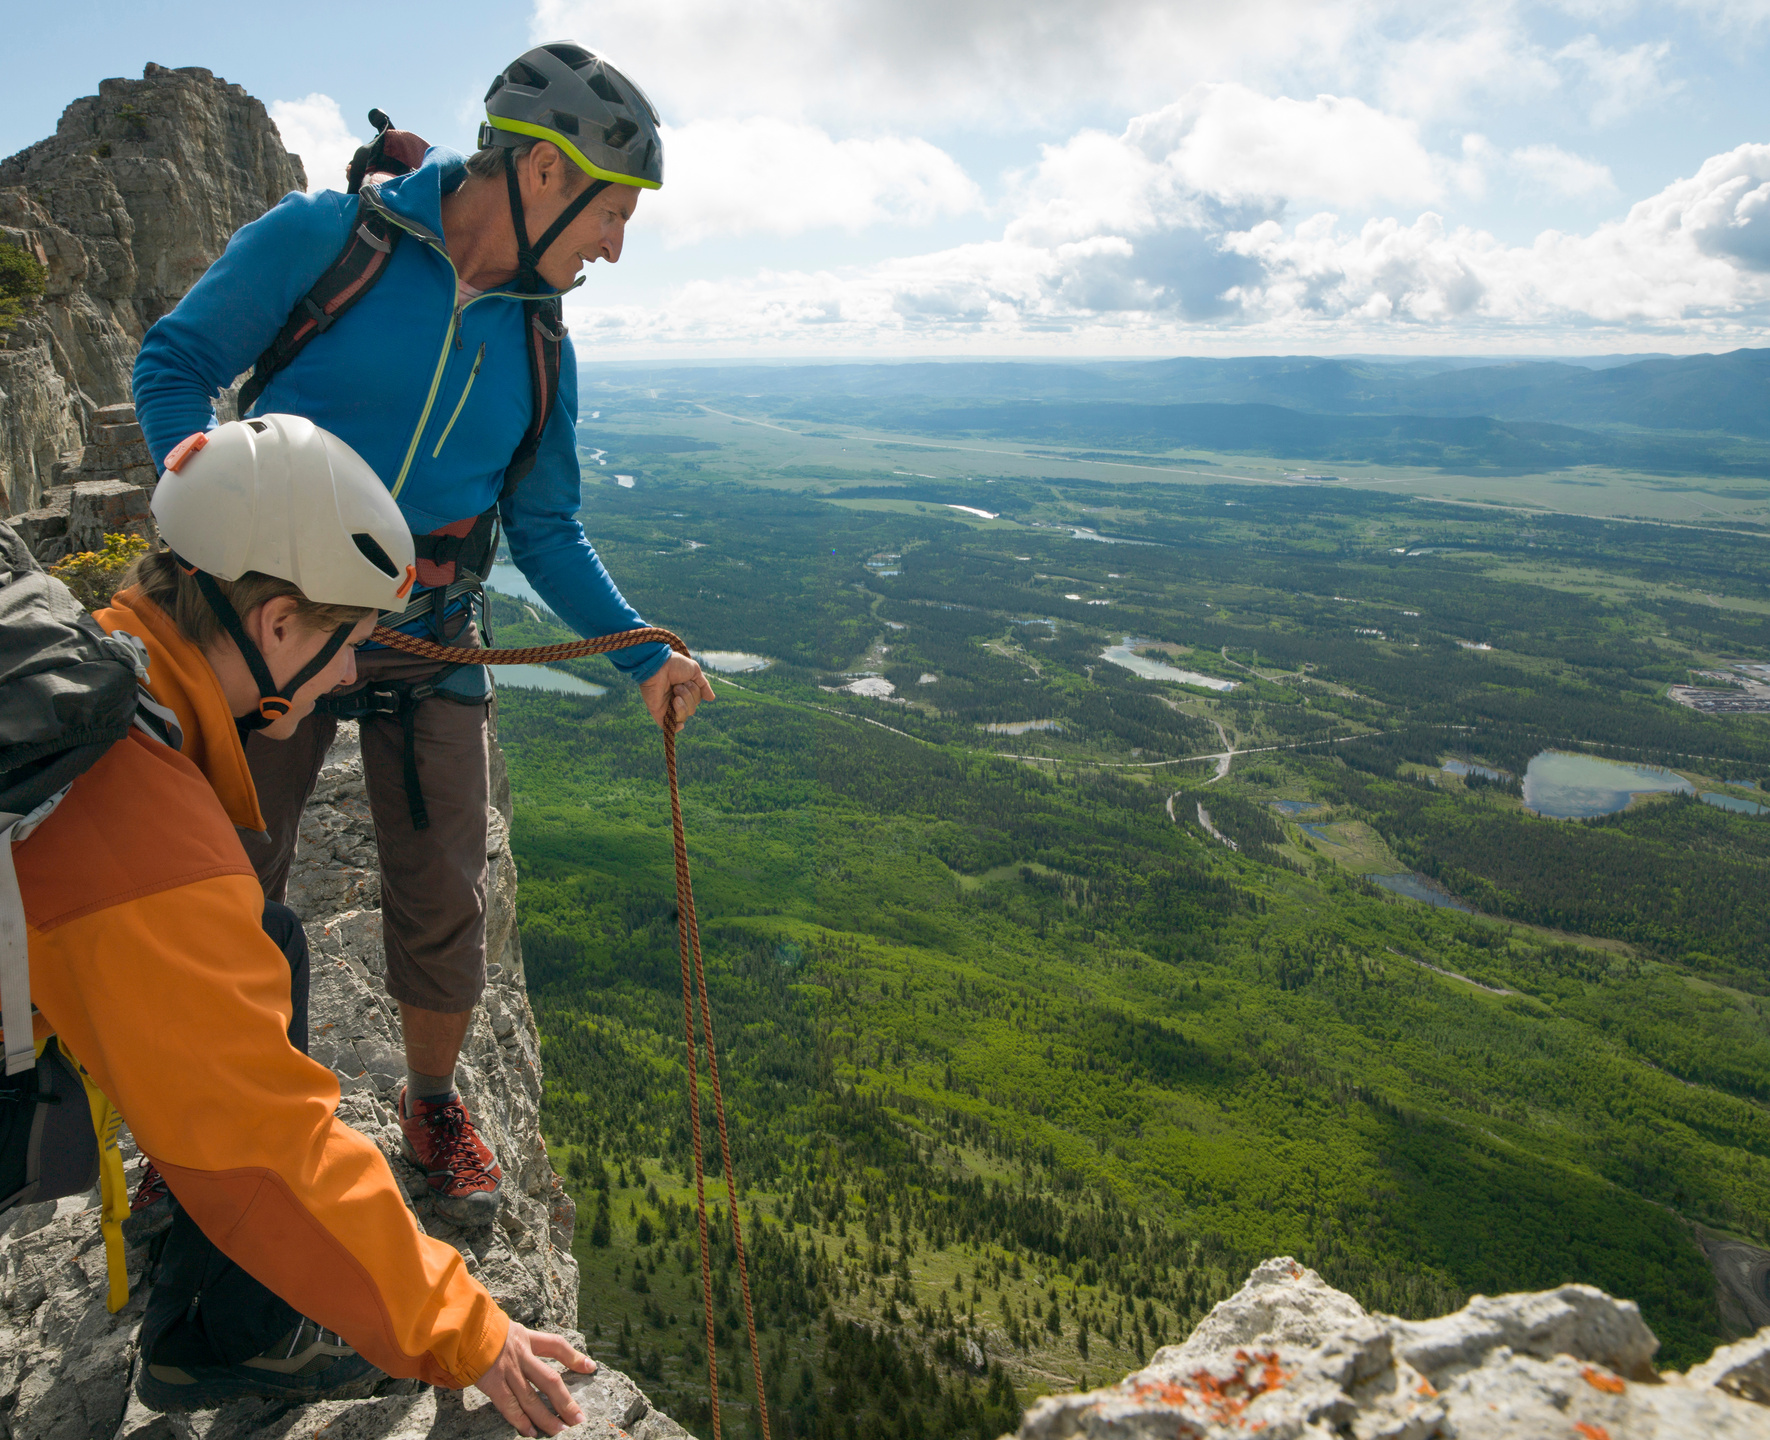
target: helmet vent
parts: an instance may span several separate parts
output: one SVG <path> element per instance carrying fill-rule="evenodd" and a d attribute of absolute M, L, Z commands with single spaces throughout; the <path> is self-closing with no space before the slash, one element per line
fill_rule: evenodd
<path fill-rule="evenodd" d="M 624 149 L 637 133 L 638 129 L 637 125 L 629 119 L 623 118 L 604 130 L 604 139 L 606 144 L 617 150 Z"/>
<path fill-rule="evenodd" d="M 537 90 L 546 90 L 548 82 L 545 77 L 538 71 L 519 59 L 511 65 L 505 74 L 510 83 Z"/>
<path fill-rule="evenodd" d="M 506 82 L 505 77 L 501 72 L 493 80 L 484 98 L 487 102 L 502 89 Z"/>
<path fill-rule="evenodd" d="M 578 46 L 567 44 L 553 44 L 542 47 L 549 53 L 576 71 L 595 60 L 595 56 Z"/>
<path fill-rule="evenodd" d="M 246 421 L 247 426 L 258 433 L 263 433 L 270 428 L 266 422 L 256 419 L 250 419 Z"/>
<path fill-rule="evenodd" d="M 378 569 L 391 578 L 397 578 L 401 572 L 378 542 L 367 532 L 355 532 L 351 537 L 359 551 Z"/>
<path fill-rule="evenodd" d="M 565 134 L 575 136 L 579 135 L 579 122 L 577 117 L 563 111 L 555 110 L 550 113 L 553 128 Z"/>
<path fill-rule="evenodd" d="M 587 82 L 590 89 L 603 100 L 613 105 L 625 105 L 625 99 L 603 72 L 599 70 L 590 77 Z"/>

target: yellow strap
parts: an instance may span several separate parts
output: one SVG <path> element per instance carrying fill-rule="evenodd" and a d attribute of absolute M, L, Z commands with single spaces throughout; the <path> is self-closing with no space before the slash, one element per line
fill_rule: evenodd
<path fill-rule="evenodd" d="M 114 1314 L 129 1301 L 129 1289 L 121 1225 L 131 1212 L 118 1139 L 123 1119 L 74 1054 L 58 1037 L 62 1053 L 80 1077 L 86 1092 L 99 1151 L 101 1196 L 101 1231 L 105 1246 L 108 1283 L 107 1310 Z"/>

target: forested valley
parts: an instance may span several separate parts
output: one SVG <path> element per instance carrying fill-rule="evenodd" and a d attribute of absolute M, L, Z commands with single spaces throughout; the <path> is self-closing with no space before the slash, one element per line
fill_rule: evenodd
<path fill-rule="evenodd" d="M 1264 1256 L 1289 1252 L 1373 1308 L 1424 1317 L 1485 1293 L 1582 1280 L 1635 1299 L 1663 1342 L 1660 1364 L 1690 1364 L 1726 1334 L 1696 1227 L 1770 1248 L 1769 814 L 1752 813 L 1770 775 L 1770 716 L 1700 714 L 1666 697 L 1696 669 L 1767 660 L 1764 542 L 1754 535 L 1454 508 L 1358 490 L 1037 480 L 739 483 L 679 458 L 650 463 L 637 487 L 586 486 L 585 528 L 641 613 L 705 650 L 766 656 L 767 668 L 728 671 L 679 744 L 685 810 L 773 1434 L 814 1440 L 1001 1435 L 1035 1395 L 1113 1379 L 1184 1334 Z M 606 695 L 500 688 L 497 723 L 514 786 L 523 956 L 543 1039 L 548 1144 L 577 1201 L 582 1329 L 691 1428 L 709 1419 L 668 810 L 659 738 L 631 686 L 602 660 L 562 666 Z M 1545 751 L 1669 768 L 1689 785 L 1587 820 L 1537 814 L 1521 782 Z M 752 1434 L 755 1399 L 712 1106 L 702 1077 L 723 1421 Z M 533 596 L 493 595 L 492 628 L 503 646 L 566 635 Z"/>

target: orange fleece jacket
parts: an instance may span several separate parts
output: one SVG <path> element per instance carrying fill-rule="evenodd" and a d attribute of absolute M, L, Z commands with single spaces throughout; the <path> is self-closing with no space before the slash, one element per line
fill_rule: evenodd
<path fill-rule="evenodd" d="M 154 1157 L 175 1195 L 219 1248 L 304 1315 L 336 1331 L 388 1374 L 459 1389 L 483 1376 L 502 1350 L 510 1322 L 452 1247 L 421 1234 L 379 1149 L 334 1116 L 340 1090 L 332 1071 L 294 1050 L 285 1036 L 291 1012 L 287 961 L 261 929 L 262 893 L 233 828 L 259 813 L 233 719 L 211 668 L 157 607 L 136 592 L 125 592 L 98 620 L 141 637 L 149 648 L 154 696 L 179 714 L 193 761 L 137 732 L 113 746 L 14 855 L 28 923 L 31 981 L 38 1034 L 59 1033 L 127 1120 L 141 1149 Z"/>

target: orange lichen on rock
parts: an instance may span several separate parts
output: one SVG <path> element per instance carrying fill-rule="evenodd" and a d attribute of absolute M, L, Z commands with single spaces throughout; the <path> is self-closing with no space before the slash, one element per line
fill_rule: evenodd
<path fill-rule="evenodd" d="M 1586 1422 L 1573 1422 L 1573 1429 L 1586 1440 L 1611 1440 L 1610 1434 L 1606 1428 L 1600 1425 Z"/>
<path fill-rule="evenodd" d="M 1140 1379 L 1132 1386 L 1132 1396 L 1139 1401 L 1153 1401 L 1170 1408 L 1196 1408 L 1217 1424 L 1239 1418 L 1253 1399 L 1282 1387 L 1295 1373 L 1284 1369 L 1276 1352 L 1250 1353 L 1239 1349 L 1235 1354 L 1237 1369 L 1223 1380 L 1202 1368 L 1183 1380 Z"/>
<path fill-rule="evenodd" d="M 1428 1379 L 1422 1377 L 1416 1391 L 1418 1395 L 1424 1398 L 1435 1398 L 1438 1392 Z"/>
<path fill-rule="evenodd" d="M 1626 1382 L 1621 1378 L 1588 1366 L 1582 1368 L 1581 1373 L 1583 1379 L 1595 1388 L 1608 1394 L 1623 1394 L 1626 1389 Z"/>

